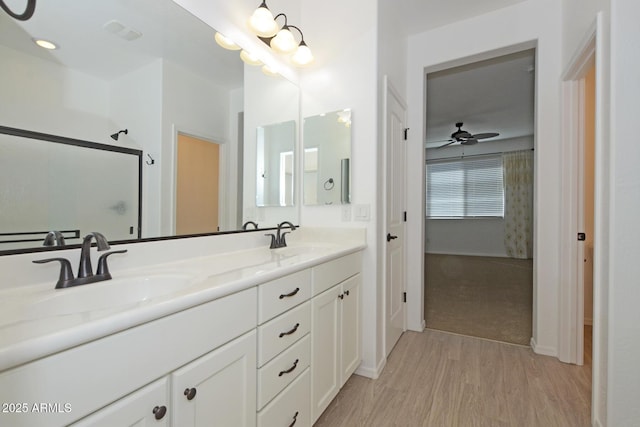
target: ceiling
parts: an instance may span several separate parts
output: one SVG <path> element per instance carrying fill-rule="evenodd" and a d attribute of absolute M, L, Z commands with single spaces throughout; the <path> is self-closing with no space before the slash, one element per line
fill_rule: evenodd
<path fill-rule="evenodd" d="M 0 42 L 8 47 L 49 60 L 76 70 L 110 81 L 161 58 L 187 67 L 193 72 L 228 88 L 242 87 L 243 81 L 243 63 L 239 60 L 238 52 L 221 49 L 214 41 L 214 30 L 170 0 L 57 0 L 38 2 L 34 16 L 26 22 L 12 20 L 5 12 L 0 13 Z M 111 20 L 116 20 L 126 27 L 142 33 L 142 37 L 132 41 L 125 40 L 105 30 L 103 26 Z M 37 47 L 32 41 L 32 37 L 49 39 L 61 47 L 56 50 L 50 51 Z M 25 5 L 23 1 L 14 7 L 18 10 Z"/>
<path fill-rule="evenodd" d="M 416 34 L 459 21 L 487 13 L 525 1 L 526 0 L 402 0 L 396 5 L 402 9 L 403 23 L 403 28 L 408 35 Z"/>
<path fill-rule="evenodd" d="M 534 134 L 535 50 L 529 50 L 445 70 L 427 74 L 426 139 L 426 148 L 434 148 L 443 145 L 445 140 L 456 130 L 455 122 L 464 122 L 463 129 L 473 134 L 489 132 L 499 132 L 499 136 L 490 140 L 497 140 Z"/>

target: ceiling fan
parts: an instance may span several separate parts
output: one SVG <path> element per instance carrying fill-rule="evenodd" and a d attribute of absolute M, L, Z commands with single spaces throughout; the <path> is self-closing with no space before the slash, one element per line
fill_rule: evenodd
<path fill-rule="evenodd" d="M 442 148 L 458 142 L 463 145 L 473 145 L 478 143 L 478 140 L 483 139 L 491 138 L 499 135 L 499 133 L 493 132 L 486 133 L 472 134 L 464 130 L 462 130 L 463 122 L 458 122 L 454 125 L 459 129 L 451 134 L 450 138 L 444 140 L 434 141 L 431 142 L 446 142 L 446 143 L 435 148 Z"/>

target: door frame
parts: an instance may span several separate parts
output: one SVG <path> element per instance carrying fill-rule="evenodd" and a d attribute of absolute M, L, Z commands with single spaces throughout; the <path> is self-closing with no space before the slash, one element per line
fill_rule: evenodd
<path fill-rule="evenodd" d="M 558 357 L 563 362 L 582 364 L 584 351 L 584 281 L 580 268 L 583 258 L 584 249 L 577 239 L 578 228 L 581 224 L 582 212 L 585 208 L 580 203 L 584 189 L 581 180 L 583 166 L 580 162 L 584 151 L 584 97 L 585 77 L 588 70 L 594 65 L 596 69 L 595 88 L 595 161 L 594 228 L 593 245 L 594 249 L 593 266 L 593 390 L 598 390 L 596 370 L 598 369 L 600 335 L 599 331 L 600 319 L 599 304 L 601 292 L 601 282 L 597 273 L 600 268 L 600 251 L 599 246 L 601 230 L 599 223 L 602 217 L 601 207 L 604 194 L 602 186 L 603 179 L 602 148 L 604 143 L 603 120 L 605 110 L 602 97 L 605 83 L 603 74 L 602 35 L 603 16 L 600 12 L 576 50 L 562 77 L 562 105 L 563 139 L 562 162 L 564 166 L 562 174 L 562 229 L 561 276 Z"/>
<path fill-rule="evenodd" d="M 387 118 L 389 113 L 388 108 L 388 104 L 389 96 L 393 96 L 405 111 L 404 124 L 406 127 L 407 119 L 407 113 L 408 107 L 406 102 L 392 83 L 388 75 L 384 75 L 383 80 L 383 121 L 382 125 L 383 147 L 383 162 L 382 169 L 384 177 L 383 198 L 384 204 L 383 215 L 383 231 L 386 231 L 388 218 L 387 211 L 388 196 L 387 185 L 388 180 L 387 171 L 387 161 L 388 163 L 387 149 L 390 142 L 388 138 Z M 387 280 L 388 267 L 387 262 L 388 248 L 386 240 L 386 232 L 380 233 L 380 241 L 382 249 L 382 256 L 384 260 L 382 275 L 384 282 L 384 289 L 382 297 L 384 310 L 383 329 L 383 339 L 382 346 L 384 354 L 384 361 L 387 357 L 386 353 L 387 343 L 387 322 L 388 318 L 387 307 L 387 292 L 390 285 Z M 405 292 L 407 291 L 407 239 L 404 238 L 402 242 L 405 256 L 403 261 L 404 281 L 403 287 Z M 407 305 L 405 304 L 404 310 L 403 331 L 407 331 Z M 407 175 L 405 167 L 403 180 L 406 184 Z M 405 186 L 405 211 L 406 209 L 406 185 Z M 405 165 L 406 161 L 407 150 L 405 150 Z M 407 228 L 405 224 L 405 237 Z"/>

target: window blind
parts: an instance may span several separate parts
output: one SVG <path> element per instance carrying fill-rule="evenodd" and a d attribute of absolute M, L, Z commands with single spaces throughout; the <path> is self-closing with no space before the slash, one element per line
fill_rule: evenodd
<path fill-rule="evenodd" d="M 502 157 L 498 155 L 452 160 L 442 160 L 427 162 L 426 173 L 427 187 L 427 217 L 434 218 L 494 217 L 504 217 L 504 198 Z"/>

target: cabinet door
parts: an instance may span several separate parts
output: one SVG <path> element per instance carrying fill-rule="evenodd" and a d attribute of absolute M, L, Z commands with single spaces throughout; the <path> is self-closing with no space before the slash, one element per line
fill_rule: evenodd
<path fill-rule="evenodd" d="M 172 389 L 173 425 L 182 427 L 199 426 L 226 426 L 243 427 L 256 426 L 256 332 L 252 331 L 172 373 Z"/>
<path fill-rule="evenodd" d="M 311 387 L 312 411 L 312 421 L 315 422 L 339 391 L 340 387 L 340 327 L 341 305 L 341 286 L 337 285 L 312 299 L 312 383 Z"/>
<path fill-rule="evenodd" d="M 360 321 L 361 317 L 360 309 L 361 305 L 360 301 L 361 275 L 359 274 L 348 279 L 342 283 L 342 293 L 341 308 L 342 312 L 341 321 L 341 337 L 340 386 L 341 388 L 351 375 L 355 372 L 361 361 Z"/>
<path fill-rule="evenodd" d="M 168 386 L 166 377 L 155 382 L 122 398 L 108 406 L 84 418 L 76 423 L 72 424 L 73 427 L 98 427 L 131 426 L 141 427 L 152 426 L 169 426 L 169 415 L 167 405 Z"/>

